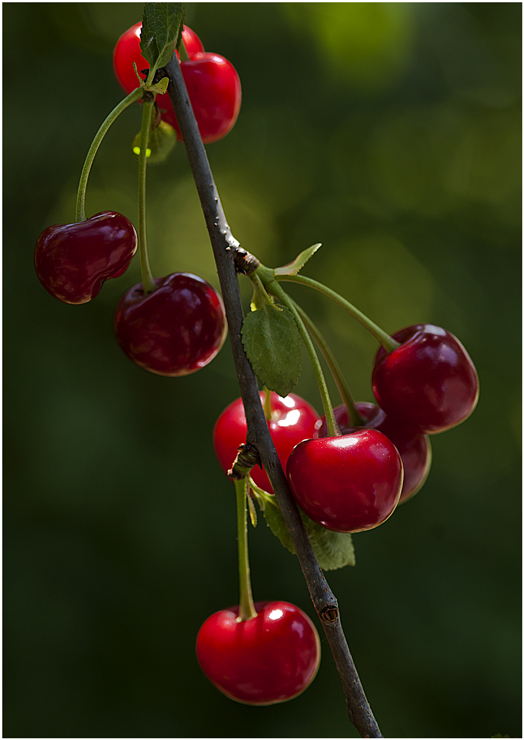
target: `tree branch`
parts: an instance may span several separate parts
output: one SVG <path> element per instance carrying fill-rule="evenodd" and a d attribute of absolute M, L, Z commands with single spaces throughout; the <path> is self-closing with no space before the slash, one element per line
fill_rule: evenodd
<path fill-rule="evenodd" d="M 342 629 L 338 604 L 319 566 L 271 438 L 260 399 L 256 376 L 245 354 L 241 339 L 243 315 L 235 263 L 239 263 L 239 245 L 228 226 L 189 99 L 178 60 L 174 57 L 165 69 L 170 81 L 168 89 L 184 140 L 194 179 L 200 199 L 214 254 L 228 323 L 230 340 L 248 427 L 247 442 L 256 447 L 271 483 L 295 548 L 312 600 L 330 645 L 346 698 L 349 718 L 362 737 L 381 738 L 381 734 L 363 690 Z"/>

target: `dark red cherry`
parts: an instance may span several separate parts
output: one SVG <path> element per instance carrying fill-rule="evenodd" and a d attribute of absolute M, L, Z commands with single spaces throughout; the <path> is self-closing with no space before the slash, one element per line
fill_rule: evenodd
<path fill-rule="evenodd" d="M 211 285 L 197 276 L 184 273 L 175 273 L 168 276 L 155 279 L 156 290 L 144 295 L 142 283 L 137 284 L 122 296 L 116 308 L 114 318 L 114 332 L 120 345 L 129 358 L 139 366 L 156 374 L 174 377 L 192 373 L 208 364 L 216 355 L 224 343 L 227 331 L 224 309 L 221 298 Z"/>
<path fill-rule="evenodd" d="M 388 353 L 381 347 L 376 354 L 372 376 L 373 391 L 379 405 L 389 415 L 397 417 L 407 426 L 411 426 L 426 434 L 442 432 L 464 421 L 473 411 L 477 403 L 479 390 L 476 370 L 466 350 L 457 338 L 442 328 L 427 323 L 406 328 L 392 335 L 401 346 Z"/>
<path fill-rule="evenodd" d="M 312 520 L 331 530 L 339 532 L 356 532 L 371 529 L 383 523 L 393 512 L 399 501 L 403 479 L 402 462 L 398 451 L 391 441 L 382 433 L 373 429 L 359 429 L 348 435 L 307 440 L 298 444 L 292 452 L 287 462 L 287 476 L 297 503 Z"/>
<path fill-rule="evenodd" d="M 356 402 L 356 408 L 366 421 L 365 427 L 375 429 L 386 435 L 393 443 L 400 453 L 404 470 L 403 486 L 399 503 L 406 501 L 417 493 L 423 485 L 428 475 L 432 459 L 430 442 L 428 436 L 404 427 L 396 418 L 386 415 L 384 411 L 374 404 L 363 402 Z M 349 422 L 346 407 L 342 405 L 335 408 L 334 411 L 336 420 L 342 434 L 349 434 L 357 428 Z M 328 435 L 325 417 L 321 418 L 320 423 L 317 423 L 318 437 L 324 437 Z"/>
<path fill-rule="evenodd" d="M 214 614 L 205 621 L 197 636 L 196 649 L 198 661 L 207 678 L 225 695 L 239 702 L 255 705 L 266 705 L 284 702 L 302 693 L 312 682 L 317 672 L 320 660 L 320 642 L 317 630 L 307 615 L 298 607 L 283 601 L 255 603 L 256 617 L 245 621 L 238 621 L 239 607 L 225 609 Z"/>
<path fill-rule="evenodd" d="M 284 398 L 271 391 L 271 403 L 272 417 L 268 424 L 272 439 L 281 463 L 285 471 L 288 458 L 296 444 L 305 439 L 313 438 L 319 416 L 313 407 L 302 398 L 294 394 L 290 394 Z M 234 462 L 239 445 L 246 442 L 247 426 L 242 399 L 238 398 L 226 408 L 218 418 L 213 431 L 213 447 L 222 468 L 226 474 Z M 270 493 L 274 493 L 272 487 L 264 470 L 257 466 L 251 470 L 251 476 L 257 485 Z M 265 393 L 261 392 L 259 397 L 264 401 Z"/>
<path fill-rule="evenodd" d="M 107 279 L 118 277 L 124 273 L 137 250 L 137 235 L 133 224 L 124 216 L 116 212 L 106 211 L 97 214 L 84 221 L 69 224 L 49 226 L 40 236 L 35 247 L 34 258 L 36 273 L 41 283 L 51 295 L 63 302 L 71 304 L 82 304 L 90 301 L 98 294 Z"/>

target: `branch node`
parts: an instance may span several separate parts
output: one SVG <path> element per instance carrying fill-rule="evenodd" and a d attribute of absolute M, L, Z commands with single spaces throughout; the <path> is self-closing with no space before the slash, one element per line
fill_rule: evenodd
<path fill-rule="evenodd" d="M 235 267 L 237 273 L 248 275 L 254 272 L 259 267 L 260 263 L 257 258 L 242 248 L 238 247 L 229 249 L 233 254 L 233 260 Z"/>
<path fill-rule="evenodd" d="M 321 610 L 319 614 L 320 619 L 328 624 L 332 624 L 339 619 L 339 610 L 337 606 L 328 605 Z"/>
<path fill-rule="evenodd" d="M 243 443 L 238 448 L 237 455 L 230 470 L 228 470 L 227 475 L 234 480 L 240 480 L 244 478 L 255 465 L 260 465 L 260 456 L 256 447 L 248 443 Z"/>

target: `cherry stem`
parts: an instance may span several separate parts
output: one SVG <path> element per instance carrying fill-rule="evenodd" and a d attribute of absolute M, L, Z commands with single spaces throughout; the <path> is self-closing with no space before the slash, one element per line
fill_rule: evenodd
<path fill-rule="evenodd" d="M 328 344 L 316 326 L 302 308 L 293 301 L 294 304 L 309 332 L 317 344 L 323 355 L 334 379 L 338 390 L 344 405 L 346 407 L 351 424 L 355 426 L 365 425 L 365 419 L 359 414 L 352 396 L 338 364 Z"/>
<path fill-rule="evenodd" d="M 239 579 L 240 587 L 240 592 L 239 621 L 245 621 L 254 617 L 257 615 L 252 596 L 248 550 L 247 521 L 246 498 L 248 494 L 249 482 L 249 476 L 239 480 L 235 480 L 235 486 L 237 506 L 238 548 Z"/>
<path fill-rule="evenodd" d="M 311 360 L 317 381 L 322 401 L 327 424 L 328 434 L 331 437 L 340 436 L 341 434 L 336 421 L 331 400 L 321 365 L 310 337 L 298 311 L 295 306 L 294 302 L 274 279 L 270 284 L 266 285 L 266 289 L 273 294 L 290 310 L 294 317 L 299 331 Z M 257 274 L 255 277 L 260 280 Z"/>
<path fill-rule="evenodd" d="M 400 346 L 393 338 L 374 323 L 364 314 L 340 295 L 323 284 L 312 279 L 301 275 L 279 275 L 275 276 L 277 280 L 297 283 L 311 287 L 329 297 L 344 308 L 366 328 L 371 332 L 388 353 Z"/>
<path fill-rule="evenodd" d="M 134 102 L 141 99 L 143 94 L 142 88 L 138 87 L 119 103 L 104 120 L 93 140 L 86 157 L 81 174 L 77 193 L 75 217 L 76 222 L 86 221 L 85 208 L 85 199 L 88 179 L 93 162 L 98 149 L 105 135 L 112 124 L 120 114 L 125 109 Z"/>
<path fill-rule="evenodd" d="M 272 417 L 271 391 L 266 387 L 264 385 L 264 402 L 263 406 L 264 410 L 264 414 L 267 421 L 271 421 Z"/>
<path fill-rule="evenodd" d="M 146 233 L 146 181 L 147 159 L 147 148 L 154 105 L 154 101 L 143 102 L 138 175 L 138 225 L 140 266 L 142 279 L 142 283 L 144 294 L 154 291 L 156 287 L 149 263 Z"/>

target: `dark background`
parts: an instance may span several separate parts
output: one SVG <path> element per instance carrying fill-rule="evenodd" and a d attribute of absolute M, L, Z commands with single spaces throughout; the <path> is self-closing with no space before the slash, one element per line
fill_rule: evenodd
<path fill-rule="evenodd" d="M 427 320 L 446 327 L 462 339 L 478 368 L 482 395 L 474 415 L 462 425 L 433 439 L 433 468 L 424 489 L 379 529 L 354 536 L 358 565 L 327 574 L 341 606 L 344 627 L 368 697 L 385 737 L 483 737 L 521 734 L 520 365 L 521 340 L 520 3 L 200 4 L 188 4 L 186 19 L 209 50 L 223 53 L 237 68 L 243 84 L 243 106 L 234 131 L 207 150 L 229 222 L 239 241 L 268 265 L 282 265 L 315 241 L 324 245 L 303 272 L 334 287 L 389 332 Z M 4 705 L 4 737 L 356 737 L 326 642 L 319 674 L 309 689 L 290 703 L 264 708 L 239 705 L 225 698 L 202 676 L 194 655 L 195 635 L 207 615 L 238 601 L 234 494 L 214 457 L 210 434 L 216 417 L 238 394 L 229 345 L 202 372 L 179 379 L 160 378 L 135 367 L 116 346 L 110 322 L 119 294 L 140 280 L 137 259 L 125 276 L 108 283 L 93 303 L 72 307 L 52 299 L 38 283 L 32 263 L 34 242 L 47 225 L 73 221 L 76 189 L 84 156 L 102 119 L 123 96 L 113 76 L 111 54 L 118 36 L 142 16 L 140 3 L 4 3 L 4 59 Z M 165 165 L 148 169 L 148 232 L 153 273 L 194 272 L 218 285 L 203 219 L 182 144 Z M 137 104 L 118 119 L 97 154 L 87 193 L 87 213 L 114 208 L 137 222 L 136 165 L 129 146 L 141 123 Z M 323 296 L 290 286 L 331 343 L 357 400 L 371 400 L 370 373 L 377 342 L 355 321 Z M 290 600 L 315 616 L 298 564 L 261 521 L 250 534 L 254 598 Z M 306 358 L 297 391 L 321 409 L 313 374 Z M 250 290 L 241 279 L 246 309 Z"/>

